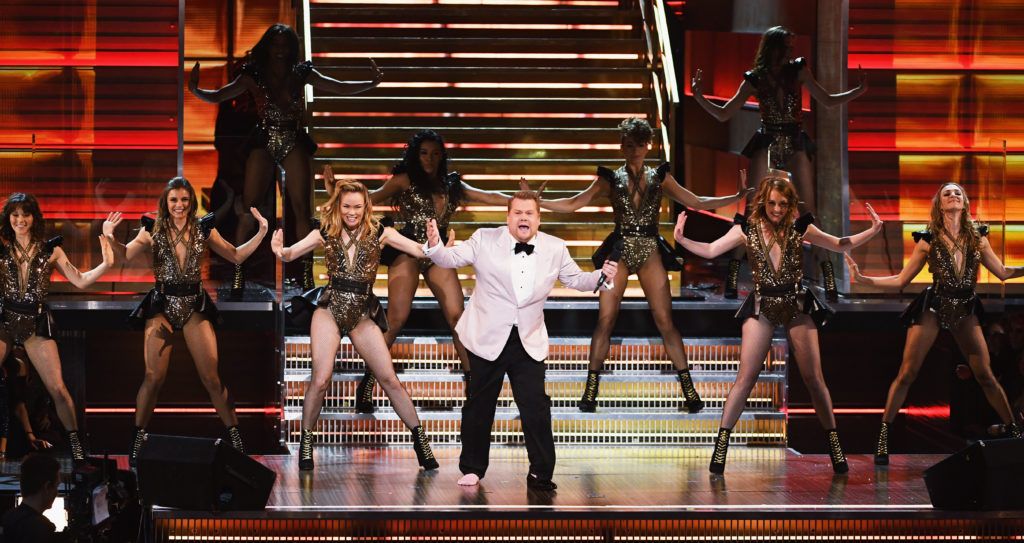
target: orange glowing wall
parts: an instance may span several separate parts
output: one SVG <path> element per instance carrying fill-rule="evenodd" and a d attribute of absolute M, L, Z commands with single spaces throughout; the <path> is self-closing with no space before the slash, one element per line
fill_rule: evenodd
<path fill-rule="evenodd" d="M 14 191 L 35 193 L 48 222 L 48 235 L 63 234 L 64 248 L 79 268 L 91 268 L 100 260 L 95 236 L 108 211 L 121 210 L 136 224 L 140 213 L 153 209 L 161 183 L 177 172 L 178 1 L 156 0 L 140 3 L 106 0 L 74 0 L 43 5 L 26 0 L 5 0 L 0 7 L 0 123 L 0 198 Z M 147 278 L 144 264 L 108 274 L 96 290 L 120 289 L 124 283 Z M 129 235 L 127 223 L 119 234 Z"/>
<path fill-rule="evenodd" d="M 855 230 L 867 224 L 862 201 L 871 201 L 887 222 L 886 235 L 855 254 L 873 274 L 897 272 L 913 249 L 908 233 L 921 227 L 927 219 L 932 196 L 944 180 L 965 184 L 974 216 L 992 225 L 992 245 L 1008 265 L 1024 265 L 1024 140 L 1024 129 L 1020 122 L 1020 97 L 1024 95 L 1024 51 L 1018 38 L 1024 33 L 1024 2 L 1005 0 L 886 0 L 850 0 L 849 66 L 860 65 L 870 73 L 870 91 L 849 105 L 849 172 L 852 222 Z M 983 271 L 982 282 L 999 282 Z M 927 269 L 916 281 L 929 282 Z"/>

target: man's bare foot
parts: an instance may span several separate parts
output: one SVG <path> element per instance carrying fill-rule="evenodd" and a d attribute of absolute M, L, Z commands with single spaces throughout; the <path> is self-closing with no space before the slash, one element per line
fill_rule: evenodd
<path fill-rule="evenodd" d="M 466 474 L 457 481 L 457 484 L 461 486 L 475 486 L 479 484 L 480 479 L 477 475 L 472 473 Z"/>

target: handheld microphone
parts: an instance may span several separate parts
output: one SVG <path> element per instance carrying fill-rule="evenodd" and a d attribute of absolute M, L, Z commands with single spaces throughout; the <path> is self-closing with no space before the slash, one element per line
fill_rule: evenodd
<path fill-rule="evenodd" d="M 617 262 L 620 260 L 623 247 L 623 240 L 616 241 L 608 258 L 607 261 Z M 593 293 L 597 293 L 608 279 L 603 271 L 601 272 L 597 285 L 593 292 Z"/>

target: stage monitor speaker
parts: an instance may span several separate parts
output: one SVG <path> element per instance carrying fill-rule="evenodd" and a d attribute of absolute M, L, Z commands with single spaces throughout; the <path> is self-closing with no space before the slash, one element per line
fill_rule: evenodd
<path fill-rule="evenodd" d="M 137 463 L 140 493 L 145 504 L 201 511 L 264 510 L 277 474 L 246 455 L 235 450 L 224 440 L 152 434 L 148 434 L 140 451 Z"/>
<path fill-rule="evenodd" d="M 1024 508 L 1024 459 L 1024 439 L 996 439 L 979 441 L 937 463 L 924 472 L 924 478 L 933 507 L 941 509 L 976 510 L 1015 510 Z"/>

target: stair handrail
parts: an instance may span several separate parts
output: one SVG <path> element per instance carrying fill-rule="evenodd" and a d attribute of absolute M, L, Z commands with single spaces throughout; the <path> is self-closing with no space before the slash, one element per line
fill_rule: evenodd
<path fill-rule="evenodd" d="M 656 111 L 660 127 L 666 160 L 671 160 L 673 147 L 675 143 L 675 116 L 680 104 L 680 93 L 677 82 L 670 40 L 670 32 L 663 0 L 639 0 L 644 29 L 645 41 L 647 48 L 647 60 L 651 70 L 652 86 L 656 101 Z"/>

